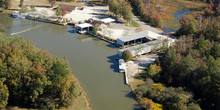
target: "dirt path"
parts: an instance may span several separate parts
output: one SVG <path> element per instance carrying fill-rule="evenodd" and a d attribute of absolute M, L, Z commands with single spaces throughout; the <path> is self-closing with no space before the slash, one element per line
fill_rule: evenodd
<path fill-rule="evenodd" d="M 147 66 L 155 62 L 155 61 L 159 56 L 156 54 L 147 54 L 149 55 L 144 55 L 139 57 L 134 60 L 136 61 L 130 61 L 126 63 L 127 67 L 126 70 L 127 68 L 128 80 L 129 82 L 133 82 L 134 81 L 134 77 L 139 73 L 144 70 Z"/>

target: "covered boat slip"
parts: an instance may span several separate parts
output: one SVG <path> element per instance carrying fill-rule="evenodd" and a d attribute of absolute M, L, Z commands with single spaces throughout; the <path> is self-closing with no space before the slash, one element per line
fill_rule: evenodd
<path fill-rule="evenodd" d="M 174 43 L 175 41 L 176 40 L 169 38 L 165 39 L 160 39 L 152 41 L 138 45 L 129 47 L 127 48 L 120 49 L 118 52 L 119 52 L 119 56 L 122 57 L 122 55 L 125 50 L 129 50 L 131 52 L 132 56 L 142 55 L 150 52 L 154 49 L 158 49 L 163 46 L 168 46 L 168 47 L 172 45 L 173 41 Z"/>
<path fill-rule="evenodd" d="M 90 29 L 92 26 L 92 24 L 86 23 L 82 23 L 84 24 L 80 24 L 76 25 L 76 30 L 77 28 L 78 32 L 82 34 L 88 32 L 86 31 L 90 31 Z"/>
<path fill-rule="evenodd" d="M 144 31 L 130 35 L 121 37 L 117 39 L 117 44 L 121 45 L 122 46 L 133 44 L 138 43 L 145 43 L 151 40 L 155 40 L 161 38 L 167 38 L 167 37 L 150 31 Z"/>

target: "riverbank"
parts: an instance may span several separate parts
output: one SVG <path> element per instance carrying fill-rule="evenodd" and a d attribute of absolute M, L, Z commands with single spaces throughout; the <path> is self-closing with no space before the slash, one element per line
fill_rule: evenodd
<path fill-rule="evenodd" d="M 62 108 L 62 110 L 92 110 L 92 108 L 91 108 L 89 99 L 85 91 L 78 80 L 72 72 L 72 74 L 69 78 L 73 80 L 74 83 L 75 81 L 74 95 L 77 96 L 73 98 L 73 105 L 68 108 Z M 12 22 L 13 19 L 15 21 L 16 22 L 22 19 L 14 19 L 10 18 L 8 15 L 0 13 L 1 18 L 0 19 L 0 24 L 2 24 L 3 23 L 6 27 L 9 32 L 10 32 L 11 29 L 16 28 L 16 26 L 22 26 L 18 28 L 21 29 L 19 28 L 23 28 L 24 24 L 28 25 L 26 24 L 32 25 L 30 24 L 28 23 L 33 21 L 24 20 L 26 21 L 22 20 L 23 25 L 22 23 L 22 25 L 11 26 L 14 23 L 9 23 L 7 26 L 7 22 Z M 10 106 L 6 108 L 8 109 L 25 110 L 26 110 L 26 108 L 22 108 L 15 106 Z M 27 28 L 30 29 L 29 31 L 37 29 L 38 28 Z M 24 33 L 27 31 L 23 31 L 20 33 L 18 34 Z M 32 36 L 31 34 L 29 37 Z M 8 18 L 6 19 L 3 18 Z M 41 26 L 43 25 L 38 25 Z M 11 33 L 6 33 L 9 34 Z"/>
<path fill-rule="evenodd" d="M 74 103 L 71 107 L 67 108 L 60 109 L 62 110 L 92 110 L 92 108 L 91 108 L 89 99 L 86 93 L 78 80 L 75 76 L 74 73 L 72 76 L 76 84 L 74 85 L 76 86 L 75 90 L 77 93 L 76 95 L 78 96 L 74 99 Z"/>

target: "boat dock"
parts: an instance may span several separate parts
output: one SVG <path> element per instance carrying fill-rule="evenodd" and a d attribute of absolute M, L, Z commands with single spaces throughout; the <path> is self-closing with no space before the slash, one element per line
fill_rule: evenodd
<path fill-rule="evenodd" d="M 62 22 L 59 22 L 59 18 L 53 18 L 49 16 L 35 12 L 28 12 L 26 13 L 20 14 L 18 14 L 14 13 L 16 14 L 11 14 L 11 17 L 15 18 L 19 18 L 32 20 L 42 22 L 50 23 L 64 26 L 68 24 L 69 23 L 64 22 L 66 23 Z"/>
<path fill-rule="evenodd" d="M 125 82 L 128 86 L 129 84 L 129 80 L 128 76 L 129 78 L 128 73 L 126 68 L 124 74 L 125 72 Z"/>
<path fill-rule="evenodd" d="M 88 34 L 97 38 L 106 42 L 114 45 L 118 47 L 121 46 L 117 44 L 116 41 L 105 38 L 99 35 L 97 35 L 89 31 L 87 31 L 87 35 Z"/>

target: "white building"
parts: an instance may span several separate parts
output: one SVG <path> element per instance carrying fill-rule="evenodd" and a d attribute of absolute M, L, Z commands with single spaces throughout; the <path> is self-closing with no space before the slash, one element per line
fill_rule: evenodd
<path fill-rule="evenodd" d="M 153 40 L 167 38 L 167 37 L 153 32 L 151 31 L 144 31 L 130 35 L 121 37 L 117 39 L 117 44 L 121 45 L 122 46 L 133 44 L 138 43 L 143 43 L 145 39 L 146 40 Z"/>
<path fill-rule="evenodd" d="M 172 45 L 173 41 L 174 43 L 175 41 L 176 40 L 169 38 L 165 39 L 160 39 L 152 41 L 142 44 L 126 48 L 121 49 L 118 51 L 119 53 L 120 58 L 125 50 L 129 50 L 131 53 L 133 57 L 138 55 L 142 55 L 150 52 L 155 49 L 156 50 L 162 47 L 163 46 L 168 46 L 168 47 Z"/>

